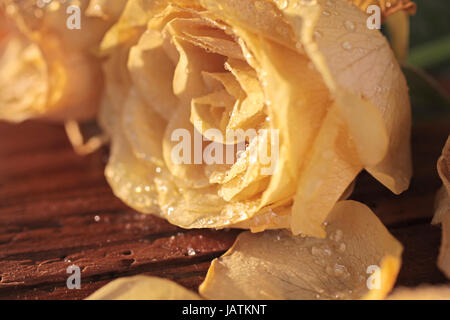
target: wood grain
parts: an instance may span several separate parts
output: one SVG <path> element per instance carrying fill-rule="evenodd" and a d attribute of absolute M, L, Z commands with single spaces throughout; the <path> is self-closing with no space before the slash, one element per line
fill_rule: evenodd
<path fill-rule="evenodd" d="M 124 275 L 147 274 L 170 278 L 195 291 L 202 281 L 212 259 L 220 255 L 230 247 L 239 231 L 183 230 L 153 216 L 140 214 L 128 208 L 113 195 L 103 176 L 104 167 L 107 157 L 107 150 L 103 149 L 86 157 L 80 157 L 74 154 L 60 126 L 34 122 L 28 122 L 18 125 L 0 123 L 0 299 L 81 299 L 113 279 Z M 436 260 L 440 243 L 440 229 L 429 224 L 433 211 L 434 194 L 440 185 L 435 164 L 450 129 L 450 120 L 415 127 L 413 137 L 415 175 L 410 190 L 399 196 L 393 195 L 367 174 L 362 173 L 358 179 L 355 192 L 352 197 L 369 205 L 405 247 L 403 262 L 397 285 L 415 286 L 422 283 L 441 283 L 448 282 L 436 267 Z M 68 290 L 65 283 L 68 276 L 65 269 L 73 263 L 82 269 L 82 290 Z"/>

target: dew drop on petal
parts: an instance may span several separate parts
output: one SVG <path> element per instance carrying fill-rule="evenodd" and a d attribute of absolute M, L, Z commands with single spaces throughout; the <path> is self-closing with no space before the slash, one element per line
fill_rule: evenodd
<path fill-rule="evenodd" d="M 346 41 L 342 43 L 342 47 L 346 50 L 351 50 L 352 48 L 352 44 L 351 46 L 350 42 Z"/>
<path fill-rule="evenodd" d="M 314 37 L 315 39 L 319 39 L 322 38 L 323 35 L 320 31 L 316 30 L 314 32 Z"/>
<path fill-rule="evenodd" d="M 287 8 L 289 5 L 289 0 L 281 0 L 279 4 L 279 8 L 282 10 Z"/>
<path fill-rule="evenodd" d="M 334 274 L 337 276 L 341 276 L 345 275 L 346 271 L 346 267 L 342 265 L 338 264 L 335 264 L 334 269 Z"/>
<path fill-rule="evenodd" d="M 330 7 L 335 8 L 336 6 L 336 4 L 334 0 L 327 0 L 326 4 Z"/>
<path fill-rule="evenodd" d="M 356 28 L 354 23 L 352 21 L 346 20 L 344 23 L 345 28 L 349 31 L 355 31 Z"/>
<path fill-rule="evenodd" d="M 256 1 L 254 4 L 255 8 L 259 11 L 261 11 L 265 9 L 265 6 L 263 2 L 261 1 Z"/>
<path fill-rule="evenodd" d="M 314 246 L 311 248 L 311 252 L 313 256 L 317 256 L 320 255 L 320 249 Z"/>

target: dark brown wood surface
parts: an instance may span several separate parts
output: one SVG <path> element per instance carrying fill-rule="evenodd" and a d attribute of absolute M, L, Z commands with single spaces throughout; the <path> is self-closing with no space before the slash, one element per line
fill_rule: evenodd
<path fill-rule="evenodd" d="M 61 127 L 37 122 L 28 122 L 18 125 L 0 123 L 0 299 L 80 299 L 117 277 L 138 274 L 149 274 L 173 279 L 188 288 L 196 290 L 203 279 L 212 259 L 220 255 L 230 247 L 239 231 L 183 230 L 153 216 L 140 214 L 128 208 L 113 195 L 102 174 L 108 153 L 104 149 L 86 157 L 80 157 L 74 154 Z M 368 204 L 395 235 L 404 245 L 403 265 L 396 286 L 414 286 L 424 283 L 443 283 L 448 282 L 436 266 L 441 237 L 440 228 L 430 225 L 435 193 L 440 185 L 435 164 L 450 130 L 450 121 L 442 121 L 431 124 L 416 126 L 413 133 L 414 175 L 410 190 L 399 196 L 395 196 L 364 172 L 359 176 L 353 198 Z M 81 290 L 70 290 L 66 288 L 67 268 L 71 263 L 81 267 L 82 285 Z"/>

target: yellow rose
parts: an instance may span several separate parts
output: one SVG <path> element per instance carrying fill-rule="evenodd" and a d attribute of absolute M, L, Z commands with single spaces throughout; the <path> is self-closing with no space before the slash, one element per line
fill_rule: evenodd
<path fill-rule="evenodd" d="M 115 194 L 132 207 L 142 212 L 156 214 L 183 228 L 212 228 L 239 227 L 259 231 L 277 228 L 289 228 L 296 234 L 324 237 L 327 216 L 337 201 L 348 196 L 356 176 L 364 169 L 397 195 L 408 187 L 411 174 L 410 147 L 410 107 L 407 85 L 388 43 L 379 31 L 367 28 L 367 15 L 344 0 L 256 0 L 171 0 L 163 1 L 129 0 L 120 19 L 105 36 L 100 48 L 108 58 L 105 64 L 106 92 L 103 100 L 100 121 L 112 139 L 111 155 L 106 170 L 106 176 Z M 230 140 L 228 132 L 254 129 L 258 135 Z M 180 151 L 180 142 L 190 142 L 192 149 L 181 152 L 184 161 L 174 158 L 174 151 Z M 223 154 L 223 161 L 206 161 L 195 156 L 214 155 Z M 270 157 L 269 162 L 253 156 L 262 150 Z M 190 139 L 185 141 L 177 134 L 190 133 Z M 200 153 L 196 149 L 199 135 L 201 140 Z M 225 156 L 231 154 L 233 161 L 229 164 Z"/>
<path fill-rule="evenodd" d="M 106 5 L 105 0 L 57 1 L 27 1 L 1 0 L 0 7 L 0 119 L 17 122 L 30 118 L 41 117 L 54 120 L 84 120 L 94 117 L 97 113 L 103 85 L 103 78 L 101 68 L 101 60 L 96 57 L 94 53 L 104 34 L 118 17 L 126 0 L 114 1 L 114 5 Z M 80 8 L 80 29 L 68 28 L 70 16 L 77 14 L 71 6 Z"/>

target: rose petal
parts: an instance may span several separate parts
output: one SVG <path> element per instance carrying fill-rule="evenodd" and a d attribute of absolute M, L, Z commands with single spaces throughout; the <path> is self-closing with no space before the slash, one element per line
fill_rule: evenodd
<path fill-rule="evenodd" d="M 325 229 L 322 224 L 326 219 L 328 214 L 347 188 L 362 169 L 362 164 L 358 157 L 357 151 L 348 134 L 339 115 L 339 111 L 335 105 L 329 111 L 322 125 L 319 133 L 313 146 L 310 151 L 311 155 L 307 164 L 300 178 L 296 194 L 294 198 L 291 227 L 295 235 L 300 233 L 318 237 L 325 237 Z"/>
<path fill-rule="evenodd" d="M 338 202 L 329 216 L 327 227 L 328 239 L 321 239 L 293 236 L 286 231 L 268 231 L 257 234 L 245 232 L 240 235 L 231 249 L 223 256 L 214 260 L 204 282 L 200 287 L 200 295 L 210 299 L 354 299 L 358 298 L 381 299 L 392 289 L 399 269 L 402 246 L 396 239 L 392 237 L 375 215 L 365 205 L 352 201 Z M 379 273 L 371 274 L 375 270 Z M 368 288 L 368 284 L 375 287 Z"/>
<path fill-rule="evenodd" d="M 282 10 L 294 26 L 298 26 L 299 35 L 307 53 L 323 76 L 328 87 L 334 92 L 341 111 L 348 124 L 351 135 L 355 140 L 361 159 L 370 173 L 395 193 L 399 193 L 405 190 L 409 184 L 412 168 L 410 157 L 410 106 L 406 82 L 398 64 L 385 38 L 376 30 L 371 30 L 366 27 L 366 16 L 356 9 L 341 1 L 332 3 L 322 0 L 318 0 L 314 6 L 292 5 Z M 390 94 L 383 94 L 387 89 Z"/>
<path fill-rule="evenodd" d="M 47 97 L 49 89 L 48 81 L 47 66 L 41 51 L 37 45 L 18 32 L 7 31 L 4 38 L 0 38 L 0 119 L 4 119 L 10 121 L 19 122 L 31 117 L 38 115 L 45 111 Z"/>
<path fill-rule="evenodd" d="M 105 175 L 115 195 L 124 201 L 130 206 L 141 212 L 159 214 L 159 207 L 157 202 L 159 194 L 154 184 L 154 179 L 156 175 L 158 166 L 148 161 L 139 160 L 136 156 L 125 136 L 120 130 L 116 130 L 112 138 L 110 157 L 107 165 L 105 169 Z"/>
<path fill-rule="evenodd" d="M 442 224 L 442 240 L 439 257 L 438 258 L 438 266 L 445 275 L 450 279 L 450 135 L 443 149 L 441 158 L 440 156 L 437 166 L 439 175 L 443 182 L 443 186 L 439 191 L 436 200 L 436 209 L 432 224 Z"/>
<path fill-rule="evenodd" d="M 9 13 L 6 22 L 10 25 L 8 41 L 15 37 L 17 41 L 28 41 L 28 47 L 35 46 L 40 52 L 40 58 L 31 58 L 31 49 L 18 53 L 13 62 L 9 62 L 10 67 L 0 75 L 0 81 L 8 81 L 8 93 L 0 103 L 0 108 L 8 111 L 0 111 L 0 116 L 11 121 L 22 121 L 28 118 L 41 117 L 57 121 L 76 120 L 84 121 L 91 119 L 97 114 L 103 80 L 101 72 L 100 60 L 93 54 L 107 29 L 112 25 L 125 4 L 124 0 L 117 1 L 111 7 L 110 16 L 100 17 L 89 14 L 88 8 L 90 0 L 45 3 L 42 8 L 37 8 L 35 1 L 27 0 L 18 2 L 10 0 L 6 0 L 2 2 L 0 10 Z M 81 18 L 83 22 L 83 32 L 78 30 L 65 27 L 68 20 L 67 9 L 72 5 L 77 5 L 83 14 Z M 36 69 L 38 63 L 41 69 L 39 76 Z M 100 9 L 102 4 L 97 2 Z M 1 52 L 7 48 L 0 48 Z"/>
<path fill-rule="evenodd" d="M 167 55 L 164 46 L 164 40 L 160 33 L 150 31 L 143 34 L 138 43 L 130 51 L 128 62 L 128 66 L 133 82 L 149 106 L 153 107 L 160 117 L 168 121 L 175 110 L 179 102 L 173 92 L 171 80 L 174 76 L 175 66 Z"/>
<path fill-rule="evenodd" d="M 202 300 L 199 296 L 174 282 L 163 278 L 144 276 L 132 276 L 134 277 L 120 278 L 112 281 L 89 296 L 86 300 Z"/>
<path fill-rule="evenodd" d="M 137 158 L 147 160 L 160 167 L 164 166 L 163 158 L 162 143 L 166 122 L 144 102 L 139 93 L 132 89 L 129 93 L 126 101 L 123 107 L 122 126 L 127 138 L 130 143 L 134 153 Z M 153 119 L 154 123 L 150 123 L 147 119 Z"/>

